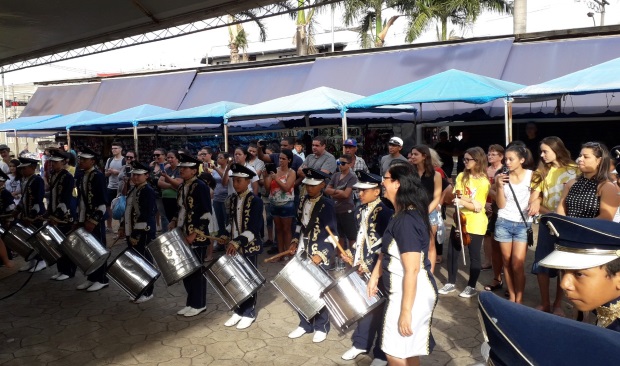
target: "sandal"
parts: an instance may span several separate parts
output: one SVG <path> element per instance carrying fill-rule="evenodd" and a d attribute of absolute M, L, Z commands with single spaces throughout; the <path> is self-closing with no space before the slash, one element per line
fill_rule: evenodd
<path fill-rule="evenodd" d="M 503 286 L 503 281 L 501 280 L 493 279 L 493 280 L 495 283 L 495 285 L 486 285 L 484 288 L 485 291 L 495 291 L 501 289 Z"/>

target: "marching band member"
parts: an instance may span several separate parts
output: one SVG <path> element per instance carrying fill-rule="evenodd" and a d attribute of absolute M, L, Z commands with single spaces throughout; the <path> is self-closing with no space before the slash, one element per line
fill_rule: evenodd
<path fill-rule="evenodd" d="M 211 218 L 211 204 L 209 187 L 201 180 L 197 178 L 200 161 L 186 154 L 180 154 L 180 176 L 184 181 L 179 187 L 177 200 L 179 208 L 177 216 L 172 219 L 169 225 L 170 230 L 179 227 L 186 236 L 188 242 L 200 261 L 204 260 L 205 254 L 210 241 L 207 237 L 209 222 Z M 187 293 L 186 306 L 176 313 L 187 317 L 193 317 L 206 310 L 206 300 L 207 280 L 199 270 L 182 279 Z"/>
<path fill-rule="evenodd" d="M 39 161 L 34 159 L 19 157 L 20 164 L 18 168 L 22 169 L 22 173 L 24 181 L 22 192 L 22 197 L 16 209 L 16 213 L 19 219 L 23 221 L 26 225 L 33 225 L 38 228 L 42 222 L 41 217 L 45 212 L 45 207 L 43 202 L 45 191 L 45 184 L 42 177 L 34 173 Z M 38 254 L 36 257 L 19 270 L 23 271 L 38 272 L 48 266 Z"/>
<path fill-rule="evenodd" d="M 542 216 L 538 240 L 550 246 L 555 245 L 555 250 L 538 263 L 546 267 L 560 270 L 561 275 L 560 285 L 566 296 L 580 312 L 592 311 L 596 313 L 598 326 L 620 332 L 620 226 L 614 222 L 600 219 L 580 218 L 572 218 L 553 213 Z M 542 229 L 547 226 L 551 231 Z"/>
<path fill-rule="evenodd" d="M 15 208 L 15 204 L 12 193 L 5 188 L 5 182 L 9 180 L 9 176 L 0 170 L 0 224 L 6 229 L 13 217 L 13 211 Z M 9 259 L 7 249 L 7 248 L 0 238 L 0 259 L 4 265 L 8 268 L 13 268 L 13 262 Z"/>
<path fill-rule="evenodd" d="M 324 227 L 336 228 L 336 220 L 334 203 L 323 195 L 323 190 L 326 185 L 325 179 L 329 179 L 329 174 L 312 168 L 303 168 L 305 177 L 302 182 L 305 186 L 307 194 L 301 199 L 297 214 L 297 224 L 295 233 L 289 249 L 291 253 L 305 251 L 315 264 L 320 265 L 324 268 L 328 268 L 334 252 L 334 245 L 328 239 L 329 235 Z M 324 308 L 309 322 L 299 313 L 300 325 L 287 336 L 292 339 L 299 338 L 304 334 L 314 332 L 313 342 L 318 343 L 325 340 L 330 329 L 328 309 Z"/>
<path fill-rule="evenodd" d="M 79 163 L 79 168 L 83 173 L 77 178 L 78 202 L 78 226 L 81 226 L 95 237 L 104 248 L 106 247 L 105 226 L 105 221 L 107 217 L 106 202 L 107 188 L 104 174 L 94 167 L 99 159 L 99 155 L 90 149 L 85 147 L 78 155 Z M 104 264 L 88 276 L 86 281 L 76 287 L 79 290 L 86 290 L 90 292 L 98 291 L 108 286 L 108 279 L 106 275 L 107 269 L 107 263 Z"/>
<path fill-rule="evenodd" d="M 76 209 L 76 201 L 73 195 L 73 190 L 75 186 L 74 176 L 66 169 L 66 163 L 70 157 L 70 153 L 55 149 L 50 151 L 49 161 L 51 162 L 52 174 L 49 178 L 50 196 L 49 203 L 46 215 L 50 223 L 56 226 L 63 234 L 67 235 L 71 230 L 75 219 Z M 67 256 L 63 256 L 57 260 L 58 273 L 51 277 L 52 280 L 62 281 L 74 277 L 77 267 Z"/>
<path fill-rule="evenodd" d="M 148 183 L 148 178 L 149 168 L 145 166 L 137 161 L 133 161 L 131 165 L 131 178 L 133 185 L 127 196 L 125 213 L 120 222 L 119 233 L 119 238 L 126 237 L 128 245 L 146 258 L 149 262 L 153 262 L 150 252 L 146 250 L 146 245 L 156 238 L 156 194 L 154 190 Z M 133 302 L 137 304 L 148 301 L 153 298 L 153 284 L 143 291 L 145 292 Z"/>
<path fill-rule="evenodd" d="M 231 239 L 228 244 L 226 254 L 231 255 L 243 254 L 256 268 L 258 266 L 257 257 L 262 251 L 262 240 L 260 232 L 263 227 L 263 203 L 261 198 L 252 194 L 250 189 L 251 179 L 257 174 L 252 170 L 240 164 L 232 164 L 230 176 L 233 180 L 233 186 L 236 192 L 231 199 L 228 215 L 230 223 L 230 235 Z M 255 294 L 236 308 L 232 317 L 223 325 L 230 327 L 237 325 L 236 329 L 246 329 L 252 324 L 256 317 L 256 312 L 255 308 L 257 295 Z"/>
<path fill-rule="evenodd" d="M 391 166 L 384 174 L 383 181 L 386 196 L 395 207 L 395 215 L 390 221 L 382 238 L 382 252 L 378 259 L 368 284 L 368 295 L 373 296 L 377 294 L 379 277 L 389 294 L 383 322 L 381 348 L 386 353 L 389 365 L 420 365 L 419 356 L 430 354 L 434 347 L 434 340 L 431 333 L 432 314 L 437 301 L 437 291 L 428 256 L 431 228 L 428 215 L 428 206 L 429 200 L 419 179 L 412 166 L 399 164 Z"/>
<path fill-rule="evenodd" d="M 359 265 L 359 272 L 372 273 L 381 249 L 381 239 L 393 213 L 380 199 L 382 178 L 378 176 L 361 170 L 356 172 L 359 181 L 352 186 L 358 189 L 361 206 L 358 207 L 357 218 L 359 228 L 352 256 L 354 266 Z M 384 306 L 383 305 L 376 308 L 360 320 L 352 336 L 353 346 L 341 356 L 343 360 L 354 360 L 359 354 L 366 353 L 372 349 L 374 343 L 372 366 L 387 365 L 386 355 L 381 349 L 381 325 Z"/>

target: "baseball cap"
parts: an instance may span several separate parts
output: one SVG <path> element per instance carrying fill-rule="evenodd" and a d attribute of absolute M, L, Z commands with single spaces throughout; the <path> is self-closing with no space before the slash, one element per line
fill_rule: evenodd
<path fill-rule="evenodd" d="M 395 145 L 402 147 L 403 145 L 403 140 L 401 138 L 397 137 L 393 137 L 389 140 L 388 144 Z"/>
<path fill-rule="evenodd" d="M 343 146 L 348 146 L 357 147 L 357 143 L 355 139 L 346 139 L 344 142 Z"/>

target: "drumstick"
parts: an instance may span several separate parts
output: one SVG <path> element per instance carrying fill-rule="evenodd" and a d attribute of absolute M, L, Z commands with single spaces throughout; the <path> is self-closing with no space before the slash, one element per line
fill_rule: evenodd
<path fill-rule="evenodd" d="M 341 246 L 339 242 L 329 227 L 330 226 L 326 226 L 325 228 L 332 240 L 337 246 L 341 253 L 345 254 L 346 253 L 342 246 Z M 351 265 L 352 266 L 353 264 L 351 260 L 347 260 L 347 263 Z"/>
<path fill-rule="evenodd" d="M 283 252 L 268 258 L 264 259 L 264 263 L 267 263 L 285 256 L 287 255 L 291 255 L 290 251 L 286 250 L 288 251 Z"/>

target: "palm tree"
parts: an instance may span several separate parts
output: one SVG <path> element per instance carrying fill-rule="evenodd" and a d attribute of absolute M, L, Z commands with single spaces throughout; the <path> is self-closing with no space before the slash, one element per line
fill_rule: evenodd
<path fill-rule="evenodd" d="M 314 17 L 318 7 L 313 7 L 306 10 L 299 10 L 295 13 L 290 14 L 296 19 L 296 31 L 294 41 L 295 42 L 298 56 L 304 56 L 316 53 L 316 50 L 314 46 Z M 305 7 L 307 3 L 303 0 L 295 0 L 297 8 Z M 325 0 L 313 0 L 312 3 L 318 5 Z"/>
<path fill-rule="evenodd" d="M 382 13 L 384 9 L 397 5 L 397 1 L 369 0 L 346 0 L 343 2 L 344 10 L 343 19 L 346 26 L 352 26 L 356 21 L 360 20 L 358 30 L 360 37 L 360 41 L 362 48 L 381 47 L 385 44 L 385 38 L 389 29 L 400 15 L 391 16 L 389 20 L 385 21 L 382 18 Z"/>
<path fill-rule="evenodd" d="M 425 31 L 429 28 L 433 20 L 437 21 L 441 26 L 440 41 L 444 41 L 448 39 L 448 21 L 462 28 L 476 20 L 483 10 L 487 10 L 497 12 L 501 14 L 506 13 L 512 14 L 512 8 L 503 0 L 418 0 L 412 10 L 406 10 L 409 21 L 406 36 L 406 41 L 411 42 L 417 38 Z"/>
<path fill-rule="evenodd" d="M 514 0 L 514 4 L 513 27 L 513 34 L 519 34 L 526 33 L 527 15 L 527 0 Z"/>
<path fill-rule="evenodd" d="M 244 58 L 247 62 L 247 56 L 246 52 L 248 45 L 248 35 L 241 23 L 233 24 L 228 26 L 229 35 L 230 63 L 240 63 L 240 49 L 244 54 Z M 259 38 L 261 42 L 265 41 L 267 36 L 266 32 L 266 28 L 259 18 L 257 16 L 255 10 L 251 9 L 234 15 L 229 15 L 229 23 L 247 21 L 251 20 L 258 26 L 260 34 Z"/>

